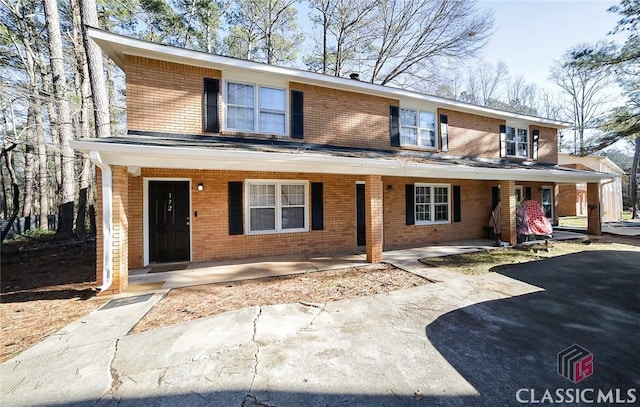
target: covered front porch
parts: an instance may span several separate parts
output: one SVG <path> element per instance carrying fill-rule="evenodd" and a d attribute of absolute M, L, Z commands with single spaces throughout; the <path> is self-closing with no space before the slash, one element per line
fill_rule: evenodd
<path fill-rule="evenodd" d="M 357 248 L 356 235 L 361 232 L 365 237 L 362 258 L 370 264 L 384 261 L 383 250 L 422 246 L 429 242 L 481 237 L 490 213 L 492 187 L 499 187 L 501 206 L 501 235 L 503 241 L 515 244 L 517 240 L 515 211 L 518 185 L 524 183 L 554 187 L 559 183 L 586 182 L 592 186 L 589 193 L 595 215 L 589 218 L 589 234 L 600 234 L 598 183 L 605 175 L 591 172 L 563 169 L 554 166 L 449 157 L 402 152 L 374 151 L 259 140 L 235 140 L 222 137 L 133 136 L 119 138 L 76 141 L 74 147 L 88 152 L 100 170 L 98 184 L 102 192 L 99 197 L 97 273 L 101 291 L 109 295 L 125 291 L 130 283 L 129 268 L 138 269 L 150 265 L 149 220 L 149 183 L 156 179 L 186 182 L 189 194 L 185 233 L 189 236 L 189 262 L 206 260 L 214 247 L 220 257 L 236 258 L 324 251 Z M 304 225 L 293 233 L 267 234 L 250 232 L 254 226 L 247 214 L 250 208 L 248 203 L 249 186 L 262 181 L 280 185 L 282 180 L 295 180 L 304 189 Z M 431 193 L 446 191 L 446 205 L 440 222 L 419 225 L 408 186 L 431 185 Z M 357 221 L 358 189 L 362 191 L 362 232 Z"/>

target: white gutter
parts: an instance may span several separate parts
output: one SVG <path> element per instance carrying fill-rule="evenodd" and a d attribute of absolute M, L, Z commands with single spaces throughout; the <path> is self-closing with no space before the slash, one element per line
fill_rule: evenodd
<path fill-rule="evenodd" d="M 101 153 L 97 151 L 90 151 L 90 156 L 91 160 L 96 166 L 100 168 L 102 176 L 102 221 L 103 243 L 103 273 L 102 277 L 103 284 L 99 288 L 101 293 L 111 287 L 113 280 L 113 259 L 112 255 L 113 237 L 112 198 L 112 174 L 111 167 L 103 161 Z"/>
<path fill-rule="evenodd" d="M 262 171 L 364 175 L 401 176 L 429 178 L 490 180 L 508 180 L 563 183 L 598 182 L 611 178 L 616 175 L 589 171 L 567 170 L 552 168 L 546 170 L 522 168 L 503 168 L 475 167 L 464 165 L 447 165 L 383 159 L 322 155 L 302 151 L 295 153 L 271 152 L 191 147 L 136 145 L 121 144 L 87 140 L 72 141 L 72 147 L 81 151 L 100 151 L 102 160 L 112 165 L 117 165 L 134 167 L 215 170 Z"/>

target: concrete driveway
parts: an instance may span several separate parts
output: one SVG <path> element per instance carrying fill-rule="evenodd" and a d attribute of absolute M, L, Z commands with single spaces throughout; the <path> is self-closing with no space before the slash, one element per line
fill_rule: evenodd
<path fill-rule="evenodd" d="M 569 255 L 512 267 L 506 272 L 468 278 L 445 270 L 424 268 L 415 261 L 397 258 L 395 262 L 439 282 L 393 293 L 312 306 L 297 304 L 255 307 L 129 336 L 117 321 L 143 314 L 156 297 L 96 312 L 68 329 L 69 337 L 52 338 L 47 348 L 32 349 L 0 366 L 3 405 L 190 406 L 411 406 L 415 405 L 478 406 L 519 405 L 516 396 L 519 389 L 533 389 L 518 394 L 522 397 L 541 398 L 545 389 L 621 389 L 627 401 L 627 389 L 640 388 L 640 358 L 638 329 L 640 325 L 640 252 L 602 251 Z M 594 374 L 575 384 L 556 373 L 556 354 L 574 343 L 593 353 Z"/>

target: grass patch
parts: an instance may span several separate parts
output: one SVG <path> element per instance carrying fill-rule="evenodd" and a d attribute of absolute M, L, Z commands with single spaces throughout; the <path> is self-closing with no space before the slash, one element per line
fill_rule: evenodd
<path fill-rule="evenodd" d="M 623 221 L 627 220 L 631 220 L 632 218 L 632 213 L 630 212 L 623 212 L 622 215 L 622 219 Z"/>
<path fill-rule="evenodd" d="M 441 267 L 469 275 L 481 275 L 489 272 L 502 270 L 510 265 L 542 260 L 557 256 L 595 250 L 615 250 L 640 251 L 639 247 L 615 243 L 573 242 L 554 242 L 549 242 L 549 246 L 541 245 L 528 247 L 527 249 L 499 248 L 483 252 L 479 252 L 439 257 L 432 257 L 420 259 L 423 264 L 435 267 Z"/>
<path fill-rule="evenodd" d="M 566 216 L 564 217 L 560 217 L 558 223 L 559 221 L 559 226 L 566 227 L 581 227 L 586 228 L 587 226 L 587 217 L 583 216 Z"/>

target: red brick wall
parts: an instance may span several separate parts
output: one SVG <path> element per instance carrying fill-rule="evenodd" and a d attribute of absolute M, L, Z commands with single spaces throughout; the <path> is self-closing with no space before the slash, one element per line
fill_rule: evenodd
<path fill-rule="evenodd" d="M 558 164 L 558 150 L 557 129 L 537 126 L 531 126 L 531 130 L 536 129 L 540 130 L 538 154 L 538 161 L 542 163 Z"/>
<path fill-rule="evenodd" d="M 137 56 L 125 55 L 126 92 L 127 104 L 127 123 L 130 130 L 138 130 L 175 133 L 199 134 L 203 132 L 203 78 L 221 78 L 221 71 L 162 61 Z"/>
<path fill-rule="evenodd" d="M 498 183 L 487 181 L 426 179 L 393 177 L 384 177 L 384 237 L 385 249 L 419 246 L 426 243 L 447 241 L 460 239 L 479 238 L 485 236 L 491 209 L 491 187 Z M 448 183 L 460 186 L 461 196 L 461 222 L 445 224 L 427 225 L 406 225 L 405 204 L 405 185 L 419 182 L 430 183 Z M 392 185 L 393 191 L 388 191 L 388 185 Z"/>
<path fill-rule="evenodd" d="M 203 78 L 223 78 L 220 70 L 191 66 L 126 55 L 125 64 L 127 87 L 127 102 L 128 128 L 134 130 L 195 134 L 203 134 Z M 304 92 L 304 138 L 303 142 L 381 149 L 390 149 L 389 120 L 389 105 L 400 105 L 400 100 L 294 82 L 289 82 L 290 90 L 300 90 Z M 454 155 L 500 158 L 499 125 L 504 124 L 504 120 L 439 108 L 437 112 L 449 115 L 449 154 Z M 530 126 L 530 134 L 534 128 L 540 130 L 539 162 L 557 163 L 557 131 L 553 128 Z M 273 136 L 221 131 L 224 135 L 234 136 L 268 138 Z"/>
<path fill-rule="evenodd" d="M 329 88 L 290 82 L 290 89 L 304 91 L 304 142 L 381 149 L 390 149 L 389 106 L 399 104 L 398 100 Z"/>
<path fill-rule="evenodd" d="M 559 185 L 558 212 L 559 216 L 576 216 L 576 208 L 577 196 L 576 185 Z"/>
<path fill-rule="evenodd" d="M 448 134 L 449 150 L 448 154 L 466 156 L 478 156 L 497 159 L 500 158 L 500 149 L 499 128 L 500 124 L 504 124 L 505 120 L 490 118 L 468 113 L 464 113 L 446 109 L 439 109 L 437 113 L 448 115 L 449 135 Z"/>
<path fill-rule="evenodd" d="M 356 250 L 356 237 L 355 190 L 356 181 L 364 181 L 365 177 L 337 175 L 274 173 L 153 169 L 143 169 L 141 177 L 130 178 L 129 189 L 129 260 L 131 269 L 142 267 L 143 240 L 142 236 L 143 224 L 142 191 L 143 177 L 191 178 L 192 182 L 192 210 L 198 212 L 198 217 L 192 217 L 192 245 L 193 261 L 205 261 L 303 252 L 316 253 Z M 245 179 L 299 179 L 324 183 L 324 230 L 298 233 L 255 235 L 228 235 L 228 181 L 245 181 Z M 491 187 L 498 183 L 489 181 L 451 180 L 451 185 L 461 185 L 462 222 L 436 225 L 410 226 L 405 225 L 405 184 L 419 182 L 442 182 L 442 180 L 393 177 L 383 177 L 384 239 L 384 249 L 417 246 L 431 242 L 484 237 L 491 209 Z M 200 181 L 206 185 L 204 191 L 198 192 L 194 188 Z M 387 185 L 393 185 L 393 191 L 388 191 Z"/>

